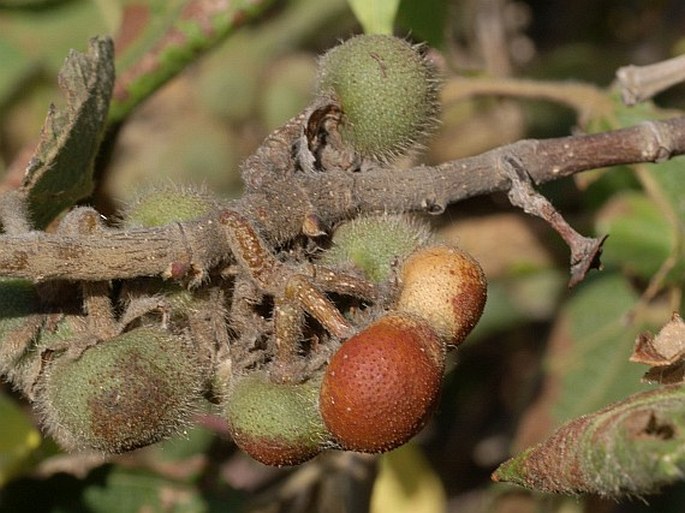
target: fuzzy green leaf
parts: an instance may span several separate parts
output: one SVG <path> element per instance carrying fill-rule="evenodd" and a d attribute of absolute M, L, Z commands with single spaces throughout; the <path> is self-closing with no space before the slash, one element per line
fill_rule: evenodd
<path fill-rule="evenodd" d="M 605 266 L 621 268 L 630 274 L 648 280 L 660 269 L 664 262 L 675 249 L 675 234 L 671 223 L 663 216 L 663 211 L 655 201 L 643 193 L 635 191 L 616 194 L 600 212 L 597 219 L 597 232 L 610 234 L 603 248 L 602 262 Z M 682 263 L 669 274 L 676 279 L 682 275 L 683 267 Z"/>
<path fill-rule="evenodd" d="M 105 127 L 114 79 L 112 40 L 106 38 L 94 38 L 90 43 L 89 53 L 85 54 L 71 51 L 59 76 L 59 83 L 68 103 L 61 110 L 51 106 L 41 133 L 40 143 L 34 153 L 21 186 L 21 192 L 28 200 L 33 222 L 37 228 L 43 228 L 63 210 L 91 193 L 93 186 L 92 174 L 94 162 Z"/>
<path fill-rule="evenodd" d="M 635 338 L 646 326 L 626 322 L 627 315 L 639 300 L 626 279 L 617 274 L 606 274 L 587 283 L 576 293 L 565 307 L 562 316 L 566 316 L 566 330 L 561 342 L 549 355 L 548 364 L 550 375 L 549 380 L 561 380 L 561 390 L 552 409 L 552 415 L 556 422 L 564 421 L 592 411 L 646 387 L 639 381 L 645 369 L 628 361 Z"/>
<path fill-rule="evenodd" d="M 349 5 L 362 26 L 366 34 L 392 34 L 394 21 L 397 13 L 400 2 L 399 0 L 348 0 Z"/>
<path fill-rule="evenodd" d="M 685 445 L 685 387 L 673 386 L 637 394 L 592 414 L 574 420 L 564 425 L 545 441 L 504 463 L 492 476 L 497 481 L 505 481 L 548 493 L 593 493 L 611 496 L 643 494 L 651 493 L 666 485 L 682 479 L 685 474 L 685 453 L 682 449 Z"/>

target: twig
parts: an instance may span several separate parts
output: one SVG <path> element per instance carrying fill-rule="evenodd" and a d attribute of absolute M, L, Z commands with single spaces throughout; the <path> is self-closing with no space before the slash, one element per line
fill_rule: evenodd
<path fill-rule="evenodd" d="M 582 281 L 590 270 L 600 268 L 600 256 L 606 236 L 601 238 L 592 238 L 582 236 L 574 229 L 570 225 L 554 207 L 548 199 L 534 189 L 531 183 L 530 178 L 520 164 L 513 159 L 507 158 L 502 162 L 502 167 L 509 176 L 511 181 L 508 197 L 512 205 L 522 208 L 526 213 L 542 218 L 560 235 L 570 248 L 571 252 L 570 263 L 571 278 L 568 287 L 573 287 Z"/>
<path fill-rule="evenodd" d="M 150 18 L 149 8 L 143 4 L 129 4 L 123 10 L 122 28 L 116 38 L 117 56 L 117 77 L 109 117 L 111 123 L 119 122 L 137 105 L 197 58 L 199 54 L 217 45 L 236 28 L 264 12 L 273 2 L 269 0 L 257 0 L 242 4 L 230 2 L 183 0 L 179 5 L 167 8 L 164 4 L 160 5 L 156 23 L 139 23 Z M 193 36 L 189 35 L 192 26 Z"/>
<path fill-rule="evenodd" d="M 462 100 L 474 96 L 501 96 L 549 101 L 565 105 L 577 111 L 581 119 L 581 123 L 592 115 L 600 113 L 612 113 L 615 107 L 606 93 L 593 85 L 579 82 L 549 82 L 516 78 L 468 77 L 456 76 L 449 79 L 442 88 L 441 97 L 444 103 L 448 103 Z"/>
<path fill-rule="evenodd" d="M 618 69 L 616 74 L 621 90 L 623 102 L 628 105 L 633 105 L 648 99 L 678 83 L 685 81 L 685 54 L 677 57 L 646 66 L 629 65 Z"/>

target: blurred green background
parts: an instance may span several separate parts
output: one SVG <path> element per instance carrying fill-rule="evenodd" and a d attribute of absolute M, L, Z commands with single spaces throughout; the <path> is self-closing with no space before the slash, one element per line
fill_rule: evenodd
<path fill-rule="evenodd" d="M 683 281 L 681 183 L 684 164 L 677 160 L 654 166 L 635 166 L 596 172 L 551 184 L 543 190 L 575 225 L 586 233 L 609 233 L 602 273 L 595 273 L 576 290 L 567 291 L 568 252 L 556 235 L 543 223 L 511 208 L 501 195 L 464 201 L 432 221 L 443 237 L 466 248 L 482 262 L 491 285 L 484 321 L 453 358 L 438 412 L 424 431 L 409 445 L 380 457 L 331 452 L 295 469 L 268 469 L 236 450 L 219 418 L 198 417 L 198 427 L 168 442 L 116 458 L 64 454 L 48 439 L 42 438 L 28 404 L 0 380 L 0 513 L 257 512 L 459 512 L 534 513 L 681 511 L 685 487 L 676 486 L 644 502 L 542 496 L 488 481 L 490 472 L 511 453 L 540 440 L 563 421 L 591 411 L 646 387 L 639 380 L 645 369 L 627 361 L 637 332 L 662 325 L 679 306 Z M 629 110 L 619 103 L 611 82 L 619 65 L 652 63 L 685 52 L 685 3 L 676 0 L 534 1 L 484 0 L 402 0 L 394 25 L 395 34 L 430 44 L 445 77 L 446 95 L 441 128 L 421 159 L 431 164 L 470 155 L 526 137 L 556 137 L 577 131 L 605 130 L 667 115 L 685 107 L 685 88 L 680 85 L 656 97 L 655 103 Z M 199 182 L 229 198 L 241 195 L 238 166 L 271 131 L 308 104 L 316 77 L 316 57 L 340 40 L 364 30 L 345 0 L 287 0 L 257 3 L 248 21 L 202 51 L 181 71 L 111 125 L 96 172 L 96 188 L 88 202 L 109 216 L 147 181 Z M 62 102 L 55 78 L 70 48 L 85 51 L 88 39 L 97 34 L 124 35 L 144 27 L 137 45 L 149 52 L 189 1 L 97 0 L 0 0 L 0 191 L 18 186 L 51 102 Z M 551 94 L 532 98 L 522 77 L 549 88 Z M 559 87 L 572 81 L 587 84 L 569 98 Z M 133 67 L 123 52 L 117 59 L 118 73 Z M 514 92 L 498 89 L 511 83 Z"/>

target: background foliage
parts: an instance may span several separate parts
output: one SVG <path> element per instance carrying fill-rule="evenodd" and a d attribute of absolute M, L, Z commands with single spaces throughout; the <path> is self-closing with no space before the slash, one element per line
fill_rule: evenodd
<path fill-rule="evenodd" d="M 587 233 L 611 234 L 605 246 L 604 269 L 570 292 L 566 289 L 568 252 L 549 227 L 511 208 L 501 196 L 461 202 L 433 221 L 443 237 L 464 246 L 482 262 L 491 284 L 485 317 L 454 360 L 436 418 L 414 443 L 377 458 L 347 454 L 326 455 L 296 469 L 267 469 L 237 451 L 216 418 L 201 418 L 188 436 L 103 462 L 97 457 L 62 454 L 50 439 L 42 439 L 26 406 L 6 385 L 0 384 L 0 512 L 61 512 L 366 511 L 392 512 L 680 511 L 685 488 L 679 484 L 645 502 L 607 502 L 591 496 L 580 500 L 538 495 L 488 481 L 490 472 L 508 456 L 546 437 L 559 424 L 650 387 L 639 380 L 646 368 L 628 361 L 637 333 L 662 326 L 680 306 L 683 280 L 683 160 L 679 159 L 656 165 L 597 171 L 544 187 L 557 206 Z M 179 29 L 192 41 L 183 52 L 162 54 L 163 70 L 149 69 L 130 81 L 129 95 L 115 97 L 104 147 L 109 165 L 96 167 L 91 203 L 108 216 L 144 182 L 162 177 L 179 182 L 200 182 L 228 197 L 241 194 L 237 164 L 254 150 L 267 133 L 309 103 L 318 54 L 341 39 L 364 30 L 345 0 L 300 0 L 234 3 L 249 22 L 238 27 L 234 18 L 219 19 L 209 36 L 177 23 L 188 2 L 144 0 L 0 0 L 0 186 L 4 191 L 19 184 L 44 120 L 48 103 L 61 101 L 55 77 L 71 47 L 84 51 L 89 38 L 97 34 L 128 34 L 130 42 L 116 54 L 119 77 L 133 69 L 138 56 L 151 52 L 170 30 Z M 610 82 L 618 65 L 651 63 L 683 52 L 685 8 L 679 1 L 595 1 L 405 0 L 400 2 L 393 32 L 426 42 L 439 50 L 447 78 L 458 72 L 461 79 L 447 79 L 442 128 L 423 158 L 430 163 L 453 159 L 523 138 L 565 135 L 576 129 L 599 131 L 662 117 L 685 104 L 682 86 L 656 97 L 656 103 L 628 109 L 620 104 Z M 367 30 L 388 31 L 394 2 L 350 2 Z M 568 95 L 562 87 L 568 79 L 590 84 Z M 515 77 L 535 78 L 537 90 Z M 165 81 L 188 61 L 193 62 L 175 78 Z M 149 17 L 129 16 L 143 8 Z M 360 14 L 365 4 L 378 10 Z"/>

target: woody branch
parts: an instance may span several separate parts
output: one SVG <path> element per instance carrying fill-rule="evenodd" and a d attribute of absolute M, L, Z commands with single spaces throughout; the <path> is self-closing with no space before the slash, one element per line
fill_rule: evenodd
<path fill-rule="evenodd" d="M 336 172 L 313 174 L 298 173 L 284 177 L 277 174 L 258 192 L 250 192 L 240 199 L 227 204 L 226 209 L 238 211 L 251 220 L 266 242 L 275 246 L 301 235 L 304 220 L 314 212 L 323 226 L 330 226 L 339 220 L 363 213 L 424 211 L 439 214 L 450 204 L 475 196 L 510 190 L 512 186 L 511 176 L 501 163 L 515 159 L 535 184 L 542 184 L 588 170 L 614 165 L 647 162 L 659 162 L 685 153 L 685 116 L 668 120 L 647 122 L 628 128 L 590 135 L 583 135 L 541 140 L 524 140 L 471 157 L 448 162 L 435 166 L 419 166 L 403 171 L 381 167 L 358 173 Z M 203 218 L 153 229 L 109 230 L 105 235 L 69 236 L 34 231 L 0 236 L 0 276 L 27 278 L 36 281 L 59 279 L 96 281 L 160 275 L 169 278 L 180 278 L 190 273 L 202 273 L 220 264 L 230 264 L 232 260 L 229 244 L 230 235 L 219 211 Z"/>

